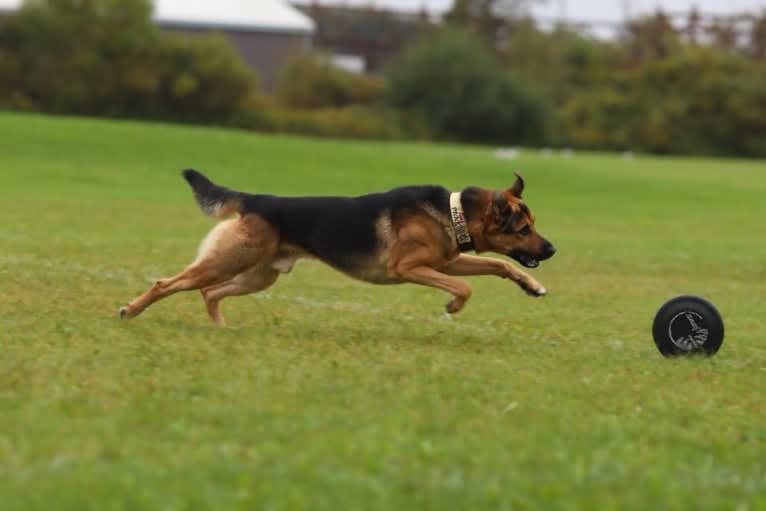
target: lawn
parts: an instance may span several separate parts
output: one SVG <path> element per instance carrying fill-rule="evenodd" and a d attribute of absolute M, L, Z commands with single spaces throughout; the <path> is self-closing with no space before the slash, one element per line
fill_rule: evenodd
<path fill-rule="evenodd" d="M 529 150 L 513 161 L 494 159 L 494 149 L 441 145 L 314 140 L 198 128 L 0 114 L 0 510 L 400 510 L 413 509 L 614 510 L 766 509 L 766 313 L 766 162 L 639 157 L 627 160 L 611 153 L 545 157 Z M 526 197 L 542 233 L 556 244 L 559 253 L 533 273 L 551 292 L 545 299 L 531 299 L 506 280 L 473 277 L 474 298 L 452 322 L 442 318 L 447 294 L 418 286 L 370 287 L 313 262 L 302 262 L 266 293 L 221 302 L 230 327 L 221 330 L 210 323 L 198 292 L 179 294 L 156 304 L 135 320 L 119 322 L 116 310 L 156 280 L 186 266 L 213 221 L 200 213 L 179 171 L 195 166 L 223 185 L 250 191 L 290 194 L 357 194 L 405 184 L 435 182 L 457 190 L 465 185 L 508 186 L 516 169 L 526 177 Z M 653 314 L 666 299 L 679 294 L 701 294 L 716 303 L 726 323 L 726 339 L 714 358 L 663 359 L 650 339 Z"/>

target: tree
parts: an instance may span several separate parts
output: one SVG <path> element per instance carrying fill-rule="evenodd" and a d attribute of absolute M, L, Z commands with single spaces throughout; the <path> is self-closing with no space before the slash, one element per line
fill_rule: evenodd
<path fill-rule="evenodd" d="M 12 23 L 17 38 L 14 52 L 24 71 L 23 94 L 34 104 L 45 104 L 47 109 L 55 112 L 74 111 L 81 113 L 90 113 L 102 108 L 110 101 L 114 87 L 118 86 L 125 73 L 134 74 L 130 70 L 142 66 L 160 34 L 150 20 L 152 6 L 150 0 L 34 0 L 25 2 Z"/>
<path fill-rule="evenodd" d="M 337 107 L 342 107 L 351 105 L 370 104 L 381 102 L 385 94 L 385 82 L 381 79 L 349 72 L 335 67 L 327 55 L 301 52 L 293 55 L 282 68 L 276 90 L 276 95 L 282 105 L 302 109 Z"/>
<path fill-rule="evenodd" d="M 750 36 L 750 50 L 751 54 L 754 58 L 763 60 L 766 59 L 766 12 L 763 13 L 757 18 L 753 20 Z"/>
<path fill-rule="evenodd" d="M 437 137 L 465 141 L 521 144 L 526 143 L 543 143 L 545 136 L 545 121 L 546 107 L 543 101 L 526 90 L 509 76 L 496 61 L 492 51 L 475 35 L 464 30 L 449 29 L 421 41 L 408 48 L 390 72 L 391 100 L 394 106 L 421 114 Z"/>
<path fill-rule="evenodd" d="M 530 6 L 545 0 L 455 0 L 451 9 L 446 13 L 445 18 L 447 22 L 461 27 L 473 29 L 494 46 L 503 39 L 508 29 L 509 21 L 530 17 Z"/>
<path fill-rule="evenodd" d="M 677 52 L 682 47 L 682 42 L 670 19 L 662 10 L 658 9 L 653 16 L 633 21 L 628 26 L 628 36 L 625 42 L 628 53 L 634 62 L 665 58 Z"/>
<path fill-rule="evenodd" d="M 90 115 L 168 118 L 184 120 L 223 120 L 229 118 L 256 88 L 254 76 L 228 42 L 219 36 L 203 37 L 170 36 L 160 32 L 151 19 L 152 5 L 151 0 L 28 0 L 15 16 L 6 21 L 0 33 L 0 103 L 5 107 Z"/>

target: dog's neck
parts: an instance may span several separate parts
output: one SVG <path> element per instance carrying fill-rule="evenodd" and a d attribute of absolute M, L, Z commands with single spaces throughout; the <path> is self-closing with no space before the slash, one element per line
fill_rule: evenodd
<path fill-rule="evenodd" d="M 473 244 L 473 250 L 479 253 L 489 250 L 489 245 L 485 237 L 485 230 L 492 211 L 492 205 L 495 191 L 477 187 L 471 186 L 465 188 L 460 195 L 460 201 L 463 208 L 467 228 Z"/>
<path fill-rule="evenodd" d="M 450 214 L 458 247 L 461 252 L 469 251 L 473 249 L 474 245 L 468 226 L 461 198 L 463 192 L 455 192 L 450 195 Z"/>

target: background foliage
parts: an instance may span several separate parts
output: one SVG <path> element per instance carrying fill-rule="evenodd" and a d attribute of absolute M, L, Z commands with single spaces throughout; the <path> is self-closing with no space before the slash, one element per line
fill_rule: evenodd
<path fill-rule="evenodd" d="M 282 71 L 277 87 L 277 97 L 282 104 L 288 107 L 310 109 L 314 108 L 345 107 L 351 105 L 382 103 L 386 92 L 386 83 L 383 79 L 350 73 L 335 67 L 327 55 L 307 53 L 297 53 L 288 61 Z"/>
<path fill-rule="evenodd" d="M 140 117 L 197 121 L 227 121 L 256 89 L 256 78 L 230 45 L 221 36 L 188 37 L 160 32 L 150 19 L 151 3 L 147 0 L 39 0 L 25 3 L 17 15 L 4 21 L 0 33 L 0 106 L 24 110 L 109 116 Z"/>
<path fill-rule="evenodd" d="M 499 66 L 490 50 L 477 38 L 469 32 L 457 30 L 446 30 L 411 47 L 390 71 L 391 103 L 402 110 L 415 112 L 425 118 L 433 134 L 440 137 L 468 141 L 503 143 L 510 140 L 520 143 L 536 143 L 544 139 L 545 104 L 524 88 Z"/>
<path fill-rule="evenodd" d="M 421 37 L 402 52 L 401 57 L 378 76 L 358 76 L 336 68 L 321 54 L 296 54 L 284 68 L 274 98 L 259 94 L 256 78 L 223 37 L 185 36 L 160 32 L 151 21 L 149 0 L 28 0 L 16 16 L 0 21 L 0 108 L 119 117 L 133 117 L 227 124 L 256 130 L 368 138 L 432 138 L 483 143 L 718 155 L 766 157 L 766 13 L 752 22 L 752 33 L 741 43 L 725 22 L 703 25 L 691 15 L 686 29 L 677 29 L 663 13 L 627 24 L 617 40 L 598 40 L 568 26 L 542 31 L 526 13 L 527 0 L 459 0 L 447 16 L 447 26 L 430 26 L 417 21 Z"/>

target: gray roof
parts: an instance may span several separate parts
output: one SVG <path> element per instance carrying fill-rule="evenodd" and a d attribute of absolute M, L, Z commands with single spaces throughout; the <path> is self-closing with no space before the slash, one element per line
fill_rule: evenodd
<path fill-rule="evenodd" d="M 315 29 L 315 23 L 309 18 L 283 0 L 154 0 L 155 10 L 153 19 L 160 24 L 227 29 L 305 33 L 312 33 Z M 24 0 L 0 0 L 0 10 L 13 11 L 21 6 Z"/>

